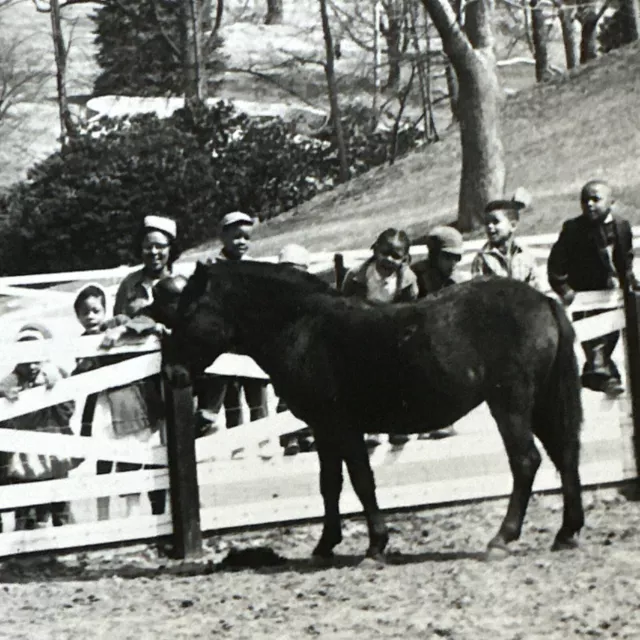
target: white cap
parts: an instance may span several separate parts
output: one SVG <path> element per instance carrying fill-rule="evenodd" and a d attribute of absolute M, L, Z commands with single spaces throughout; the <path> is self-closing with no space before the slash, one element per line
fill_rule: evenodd
<path fill-rule="evenodd" d="M 161 231 L 167 234 L 170 238 L 175 239 L 177 235 L 177 223 L 172 219 L 165 217 L 153 215 L 145 216 L 143 223 L 145 228 L 154 229 Z"/>
<path fill-rule="evenodd" d="M 222 219 L 220 223 L 220 228 L 223 229 L 228 226 L 241 223 L 242 224 L 253 225 L 254 221 L 252 217 L 245 213 L 240 211 L 235 211 L 225 215 Z"/>
<path fill-rule="evenodd" d="M 278 258 L 279 263 L 285 263 L 290 264 L 308 269 L 310 261 L 310 254 L 306 248 L 297 244 L 288 244 L 282 248 Z"/>

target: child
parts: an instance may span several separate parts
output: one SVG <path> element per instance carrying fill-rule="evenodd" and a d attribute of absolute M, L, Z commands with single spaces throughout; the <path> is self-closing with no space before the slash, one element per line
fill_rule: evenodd
<path fill-rule="evenodd" d="M 225 408 L 226 428 L 232 428 L 242 424 L 241 393 L 243 389 L 250 412 L 250 420 L 255 421 L 264 418 L 268 415 L 266 383 L 261 380 L 246 378 L 208 376 L 206 374 L 193 383 L 198 399 L 199 409 L 217 413 L 223 403 Z M 234 262 L 250 259 L 248 254 L 254 221 L 248 214 L 237 211 L 224 216 L 220 224 L 220 237 L 223 246 L 214 260 Z"/>
<path fill-rule="evenodd" d="M 515 240 L 515 234 L 519 220 L 520 211 L 526 207 L 526 203 L 516 199 L 506 200 L 490 201 L 485 209 L 485 227 L 488 241 L 474 258 L 471 269 L 473 277 L 491 275 L 513 278 L 527 283 L 536 289 L 541 290 L 541 286 L 537 276 L 535 258 Z"/>
<path fill-rule="evenodd" d="M 70 470 L 79 464 L 82 460 L 65 458 L 52 455 L 0 452 L 0 485 L 7 484 L 66 478 Z M 51 389 L 62 378 L 67 377 L 67 373 L 60 367 L 50 362 L 19 363 L 12 372 L 0 382 L 0 396 L 12 401 L 16 401 L 23 390 L 41 386 Z M 4 428 L 73 435 L 69 423 L 75 408 L 74 401 L 68 401 L 15 417 L 0 424 Z M 15 509 L 16 530 L 29 529 L 46 526 L 50 512 L 54 526 L 60 526 L 69 522 L 69 506 L 67 502 L 53 503 Z M 52 335 L 46 326 L 36 323 L 23 325 L 17 336 L 18 342 L 51 339 Z"/>
<path fill-rule="evenodd" d="M 315 450 L 315 445 L 311 429 L 306 428 L 293 433 L 281 435 L 280 444 L 284 450 L 284 455 L 288 456 L 295 455 L 301 451 L 306 452 Z M 287 244 L 281 251 L 278 258 L 278 262 L 302 271 L 308 271 L 310 259 L 309 253 L 303 246 L 295 244 Z M 287 407 L 285 401 L 279 400 L 276 411 L 281 412 L 287 411 Z"/>
<path fill-rule="evenodd" d="M 410 266 L 410 240 L 405 231 L 389 228 L 380 234 L 372 246 L 373 255 L 361 265 L 347 272 L 342 285 L 343 295 L 360 297 L 376 304 L 384 304 L 414 301 L 418 296 L 418 285 L 416 277 Z M 409 440 L 409 436 L 404 434 L 389 434 L 389 442 L 394 445 L 403 445 Z M 368 447 L 374 447 L 380 445 L 380 436 L 376 434 L 368 434 L 365 440 Z"/>
<path fill-rule="evenodd" d="M 448 226 L 437 226 L 430 231 L 427 238 L 428 255 L 427 259 L 416 262 L 412 267 L 418 280 L 419 296 L 421 298 L 450 286 L 463 279 L 456 272 L 456 268 L 461 259 L 464 252 L 463 236 L 455 228 Z M 419 440 L 430 439 L 439 439 L 455 435 L 455 429 L 453 424 L 438 430 L 417 435 Z"/>
<path fill-rule="evenodd" d="M 447 226 L 437 226 L 430 231 L 427 239 L 428 255 L 427 259 L 416 262 L 412 267 L 417 279 L 420 298 L 454 284 L 460 280 L 455 271 L 456 267 L 460 261 L 464 252 L 463 237 L 455 228 Z"/>
<path fill-rule="evenodd" d="M 81 435 L 123 442 L 148 442 L 155 431 L 152 426 L 147 405 L 140 385 L 131 384 L 90 395 L 86 401 L 82 416 Z M 83 287 L 78 293 L 74 302 L 74 309 L 78 320 L 84 329 L 83 335 L 93 335 L 102 333 L 113 327 L 124 327 L 129 318 L 122 315 L 107 321 L 107 308 L 105 291 L 99 285 L 90 284 Z M 74 374 L 83 373 L 121 361 L 128 356 L 103 356 L 82 358 L 78 361 Z M 99 497 L 97 501 L 98 520 L 109 520 L 109 497 Z M 131 515 L 139 510 L 140 494 L 125 495 L 127 515 Z M 98 475 L 111 473 L 114 462 L 98 460 L 96 469 Z M 116 472 L 138 470 L 143 465 L 119 462 L 116 465 Z"/>
<path fill-rule="evenodd" d="M 565 221 L 557 241 L 552 247 L 548 260 L 548 276 L 550 285 L 568 307 L 573 302 L 576 291 L 636 288 L 637 284 L 633 271 L 632 231 L 628 221 L 614 214 L 614 199 L 611 187 L 603 180 L 591 180 L 584 185 L 581 192 L 582 215 Z M 586 358 L 582 374 L 582 386 L 604 392 L 611 397 L 615 397 L 624 391 L 618 369 L 611 357 L 619 338 L 619 331 L 582 343 Z M 598 309 L 574 314 L 577 319 L 602 313 Z"/>

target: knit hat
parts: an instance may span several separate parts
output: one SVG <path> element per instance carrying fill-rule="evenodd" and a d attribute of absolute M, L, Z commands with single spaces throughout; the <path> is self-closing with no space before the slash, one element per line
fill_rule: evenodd
<path fill-rule="evenodd" d="M 437 251 L 453 254 L 458 256 L 462 256 L 464 252 L 463 238 L 459 231 L 452 227 L 448 226 L 437 226 L 430 231 L 427 237 L 427 245 L 430 251 L 434 250 Z"/>
<path fill-rule="evenodd" d="M 306 248 L 298 244 L 289 244 L 283 247 L 278 257 L 278 262 L 294 265 L 305 269 L 309 269 L 310 255 Z"/>
<path fill-rule="evenodd" d="M 161 216 L 149 215 L 143 219 L 143 225 L 145 229 L 149 229 L 158 230 L 168 235 L 171 239 L 175 240 L 177 235 L 177 224 L 173 219 Z"/>
<path fill-rule="evenodd" d="M 45 325 L 38 323 L 27 323 L 21 327 L 16 337 L 16 341 L 39 340 L 43 340 L 52 339 L 52 333 Z"/>
<path fill-rule="evenodd" d="M 229 226 L 237 224 L 254 225 L 254 219 L 246 213 L 239 211 L 235 211 L 225 215 L 222 219 L 220 223 L 220 229 L 223 229 Z"/>

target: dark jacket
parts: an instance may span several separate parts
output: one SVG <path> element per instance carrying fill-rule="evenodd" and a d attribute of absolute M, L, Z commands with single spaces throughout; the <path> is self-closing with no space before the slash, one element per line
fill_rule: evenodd
<path fill-rule="evenodd" d="M 411 267 L 417 278 L 418 286 L 418 297 L 421 298 L 429 294 L 434 293 L 444 288 L 460 282 L 460 279 L 456 278 L 455 274 L 445 279 L 438 269 L 432 265 L 428 258 L 414 263 Z"/>
<path fill-rule="evenodd" d="M 571 291 L 603 290 L 612 288 L 614 281 L 612 275 L 618 280 L 622 288 L 635 287 L 636 281 L 633 272 L 633 252 L 631 227 L 628 221 L 614 217 L 612 225 L 613 244 L 612 261 L 609 257 L 606 238 L 602 225 L 595 225 L 583 215 L 564 222 L 558 239 L 551 249 L 547 265 L 549 285 L 562 297 Z"/>

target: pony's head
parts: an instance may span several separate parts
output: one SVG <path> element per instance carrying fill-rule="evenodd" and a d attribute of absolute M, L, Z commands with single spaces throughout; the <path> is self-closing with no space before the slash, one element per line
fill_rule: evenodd
<path fill-rule="evenodd" d="M 225 321 L 223 302 L 225 283 L 223 278 L 212 278 L 211 266 L 198 262 L 194 272 L 182 290 L 174 317 L 171 335 L 167 337 L 163 346 L 165 363 L 174 374 L 176 367 L 182 367 L 181 375 L 186 370 L 193 375 L 198 375 L 220 355 L 234 347 L 232 323 Z"/>

